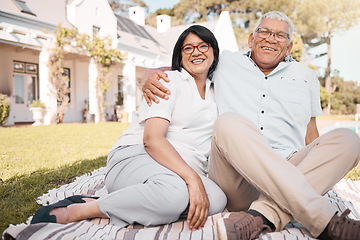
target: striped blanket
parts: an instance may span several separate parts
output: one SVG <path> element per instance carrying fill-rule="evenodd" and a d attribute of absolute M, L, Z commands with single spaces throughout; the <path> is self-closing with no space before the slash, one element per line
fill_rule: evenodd
<path fill-rule="evenodd" d="M 217 240 L 216 220 L 230 213 L 224 212 L 209 217 L 203 229 L 192 232 L 189 229 L 185 221 L 180 221 L 166 225 L 150 227 L 145 227 L 138 225 L 131 225 L 125 228 L 122 228 L 109 224 L 109 220 L 100 218 L 63 225 L 51 223 L 29 224 L 31 216 L 26 223 L 10 226 L 4 232 L 2 236 L 4 240 L 16 239 L 17 240 L 39 240 L 43 239 L 56 240 L 75 239 L 79 240 L 100 239 L 104 240 L 108 239 L 139 240 L 155 240 L 159 239 L 164 240 Z M 59 188 L 51 190 L 46 194 L 38 198 L 38 203 L 42 205 L 50 204 L 58 201 L 70 196 L 78 194 L 92 196 L 101 196 L 107 193 L 104 185 L 104 181 L 105 168 L 101 168 L 90 173 L 77 178 L 74 182 L 64 185 Z M 350 181 L 342 180 L 330 191 L 324 196 L 338 208 L 340 213 L 347 209 L 348 207 L 351 211 L 350 217 L 360 219 L 360 181 Z M 267 240 L 288 239 L 314 239 L 309 232 L 296 222 L 291 222 L 280 232 L 270 233 L 261 235 L 259 239 Z"/>

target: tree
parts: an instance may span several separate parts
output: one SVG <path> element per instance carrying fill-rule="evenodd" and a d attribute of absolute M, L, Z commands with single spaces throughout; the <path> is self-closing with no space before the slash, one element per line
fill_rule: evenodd
<path fill-rule="evenodd" d="M 147 23 L 150 23 L 153 27 L 155 25 L 154 15 L 167 14 L 172 16 L 173 25 L 192 23 L 207 21 L 218 17 L 222 11 L 229 11 L 234 27 L 234 31 L 237 41 L 239 49 L 248 49 L 247 42 L 249 34 L 249 29 L 251 32 L 256 22 L 262 14 L 269 11 L 278 10 L 283 11 L 291 17 L 294 13 L 297 5 L 297 0 L 281 0 L 277 1 L 267 0 L 193 0 L 180 0 L 180 2 L 171 9 L 160 9 L 155 14 L 151 15 L 147 18 Z M 303 44 L 301 40 L 295 36 L 294 39 L 294 43 L 300 45 L 294 47 L 295 49 L 292 53 L 296 55 L 295 59 L 300 59 L 302 52 Z"/>
<path fill-rule="evenodd" d="M 291 54 L 293 58 L 299 62 L 300 62 L 303 52 L 304 48 L 304 44 L 299 34 L 295 33 L 293 35 L 293 47 L 291 51 Z"/>
<path fill-rule="evenodd" d="M 72 42 L 77 35 L 76 29 L 69 30 L 69 29 L 62 27 L 60 23 L 54 32 L 56 40 L 54 46 L 50 51 L 49 62 L 48 61 L 49 71 L 49 82 L 53 85 L 56 92 L 57 108 L 57 123 L 62 123 L 64 115 L 68 109 L 70 100 L 69 95 L 70 91 L 69 83 L 69 79 L 67 75 L 64 75 L 64 71 L 62 61 L 64 57 L 64 50 L 65 46 L 72 46 Z"/>
<path fill-rule="evenodd" d="M 339 73 L 336 69 L 332 78 L 332 94 L 327 93 L 323 85 L 325 85 L 325 78 L 320 78 L 320 82 L 322 86 L 321 94 L 324 92 L 328 95 L 326 99 L 321 95 L 322 107 L 325 107 L 329 98 L 332 102 L 331 109 L 331 114 L 356 114 L 356 104 L 360 104 L 360 88 L 355 81 L 344 81 L 344 79 L 339 76 Z"/>
<path fill-rule="evenodd" d="M 116 49 L 111 48 L 111 40 L 107 38 L 102 39 L 95 35 L 91 37 L 86 34 L 78 34 L 77 29 L 68 29 L 59 25 L 55 31 L 56 37 L 55 46 L 50 51 L 49 61 L 48 65 L 50 70 L 49 75 L 50 83 L 53 84 L 57 98 L 57 123 L 62 123 L 63 117 L 69 106 L 69 100 L 70 102 L 69 93 L 70 93 L 69 80 L 68 76 L 64 75 L 64 70 L 62 66 L 62 61 L 64 57 L 65 48 L 68 51 L 89 56 L 94 59 L 97 65 L 98 75 L 96 82 L 96 98 L 99 109 L 100 116 L 99 118 L 101 122 L 105 120 L 104 104 L 105 106 L 104 98 L 104 94 L 110 87 L 108 80 L 109 67 L 118 62 L 120 62 L 123 58 L 120 52 Z"/>
<path fill-rule="evenodd" d="M 101 122 L 105 121 L 105 106 L 104 95 L 111 86 L 108 79 L 110 72 L 110 67 L 116 63 L 116 62 L 120 62 L 123 58 L 120 52 L 116 49 L 111 48 L 112 42 L 109 38 L 102 39 L 95 35 L 94 35 L 92 40 L 85 42 L 86 47 L 89 54 L 95 61 L 97 65 L 98 75 L 96 82 L 96 97 L 99 114 L 100 112 L 99 121 Z"/>
<path fill-rule="evenodd" d="M 335 32 L 339 32 L 346 30 L 355 25 L 360 17 L 360 1 L 356 0 L 303 0 L 301 4 L 299 4 L 296 20 L 296 25 L 304 41 L 308 47 L 314 47 L 323 44 L 327 44 L 327 51 L 323 53 L 319 54 L 319 56 L 327 55 L 327 66 L 325 72 L 325 88 L 331 95 L 334 91 L 332 86 L 331 69 L 331 40 Z M 324 114 L 330 114 L 331 104 L 331 100 L 329 96 L 328 104 L 324 109 Z"/>
<path fill-rule="evenodd" d="M 326 104 L 324 111 L 325 114 L 330 114 L 331 102 L 335 95 L 333 95 L 336 88 L 332 82 L 331 76 L 336 74 L 331 68 L 331 39 L 334 34 L 348 29 L 356 25 L 360 17 L 360 0 L 280 0 L 276 1 L 270 0 L 181 0 L 171 11 L 173 14 L 173 20 L 177 23 L 191 23 L 208 20 L 210 17 L 215 18 L 224 10 L 229 11 L 233 23 L 235 35 L 240 49 L 246 49 L 249 30 L 252 31 L 256 22 L 262 14 L 271 11 L 281 11 L 288 15 L 295 24 L 294 45 L 292 52 L 293 57 L 299 61 L 305 46 L 307 49 L 326 44 L 327 48 L 326 52 L 319 54 L 319 56 L 327 55 L 328 59 L 327 66 L 325 70 L 324 87 L 322 90 L 322 97 L 327 97 L 327 100 L 322 99 L 322 104 Z M 298 35 L 300 36 L 302 41 L 299 41 Z"/>
<path fill-rule="evenodd" d="M 119 15 L 128 16 L 128 11 L 129 7 L 138 6 L 144 7 L 147 11 L 149 8 L 142 0 L 108 0 L 110 6 L 115 13 Z"/>

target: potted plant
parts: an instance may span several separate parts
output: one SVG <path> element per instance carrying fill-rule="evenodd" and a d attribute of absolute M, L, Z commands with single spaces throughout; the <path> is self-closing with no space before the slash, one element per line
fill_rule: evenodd
<path fill-rule="evenodd" d="M 45 104 L 42 103 L 39 98 L 39 100 L 33 100 L 33 101 L 30 105 L 30 109 L 32 112 L 34 121 L 33 126 L 43 125 L 44 111 L 46 107 Z"/>

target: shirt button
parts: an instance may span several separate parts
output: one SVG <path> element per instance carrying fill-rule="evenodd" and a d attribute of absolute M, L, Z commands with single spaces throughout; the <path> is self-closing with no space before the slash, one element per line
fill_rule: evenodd
<path fill-rule="evenodd" d="M 265 97 L 265 94 L 263 94 L 262 97 Z"/>
<path fill-rule="evenodd" d="M 262 110 L 261 113 L 264 114 L 264 110 Z"/>
<path fill-rule="evenodd" d="M 265 79 L 266 80 L 269 78 L 266 76 Z"/>
<path fill-rule="evenodd" d="M 260 127 L 260 130 L 263 130 L 263 127 Z"/>

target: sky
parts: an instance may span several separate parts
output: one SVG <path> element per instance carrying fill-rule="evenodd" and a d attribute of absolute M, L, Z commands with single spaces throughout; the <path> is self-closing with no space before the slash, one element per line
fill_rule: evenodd
<path fill-rule="evenodd" d="M 340 71 L 339 75 L 344 78 L 345 81 L 351 80 L 357 82 L 360 86 L 360 75 L 356 69 L 360 67 L 358 60 L 360 57 L 360 46 L 359 42 L 360 36 L 360 22 L 358 25 L 345 32 L 336 33 L 332 40 L 332 69 L 336 69 Z M 181 0 L 143 0 L 149 7 L 150 14 L 154 12 L 160 8 L 171 8 Z M 327 62 L 327 57 L 325 56 L 318 59 L 313 59 L 310 63 L 325 69 Z M 327 46 L 323 45 L 318 49 L 314 49 L 312 53 L 325 51 Z"/>
<path fill-rule="evenodd" d="M 360 67 L 358 61 L 360 54 L 360 47 L 359 43 L 360 35 L 360 22 L 357 26 L 350 29 L 348 31 L 336 33 L 332 40 L 332 69 L 336 69 L 340 71 L 339 74 L 346 81 L 352 80 L 359 83 L 357 84 L 360 85 L 360 75 L 356 69 Z M 311 63 L 322 68 L 325 68 L 327 63 L 327 57 L 325 56 L 318 59 L 313 60 Z M 326 50 L 326 46 L 324 45 L 313 51 L 314 52 L 320 52 Z"/>
<path fill-rule="evenodd" d="M 156 11 L 156 10 L 161 8 L 165 9 L 167 8 L 171 8 L 181 0 L 143 0 L 143 1 L 149 8 L 150 13 L 152 13 Z"/>

